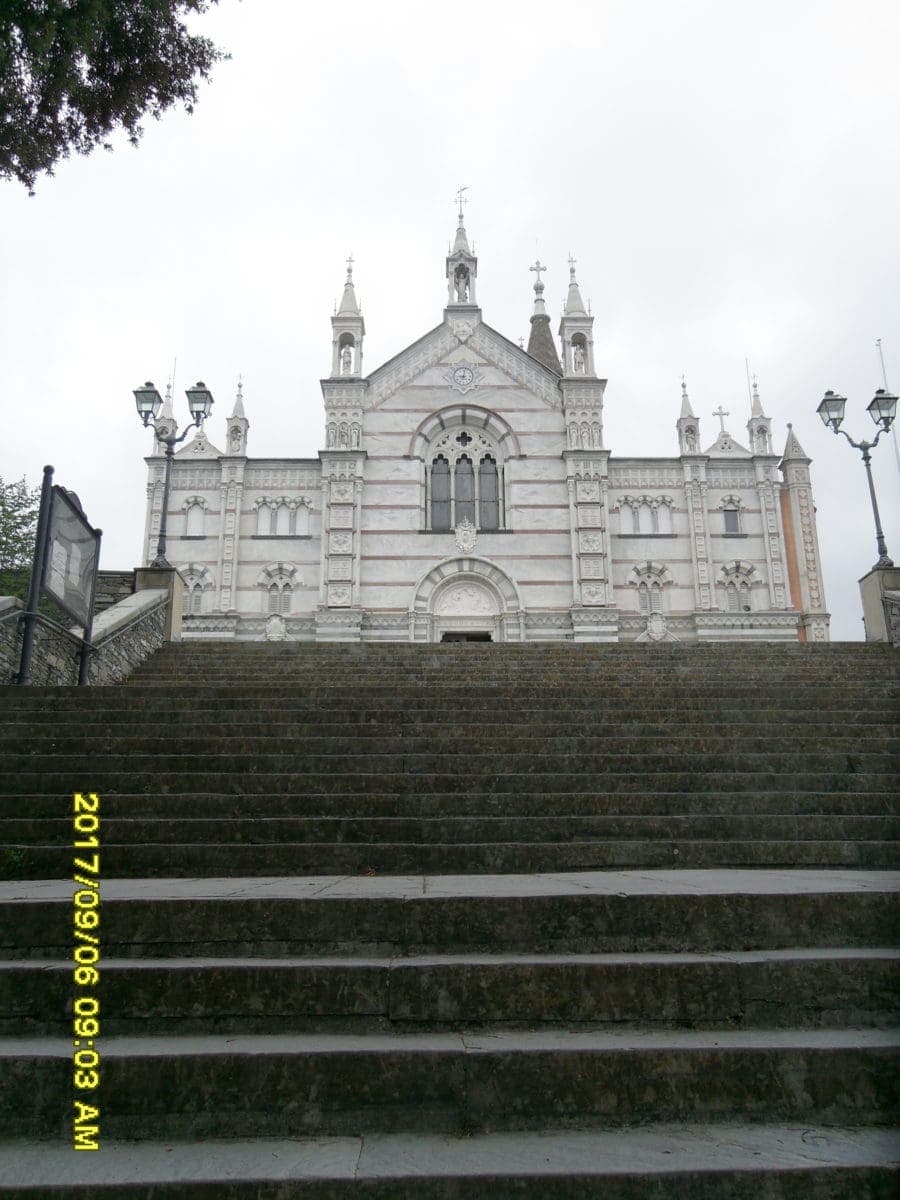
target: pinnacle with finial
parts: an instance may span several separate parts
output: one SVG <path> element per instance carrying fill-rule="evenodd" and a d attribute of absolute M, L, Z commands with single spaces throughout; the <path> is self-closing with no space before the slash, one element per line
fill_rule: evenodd
<path fill-rule="evenodd" d="M 695 415 L 692 410 L 686 382 L 686 377 L 682 373 L 681 382 L 682 403 L 681 408 L 681 418 L 693 418 Z"/>
<path fill-rule="evenodd" d="M 239 374 L 233 411 L 231 417 L 244 418 L 245 414 L 243 403 L 243 397 L 242 390 L 243 386 L 241 373 Z"/>
<path fill-rule="evenodd" d="M 336 316 L 360 316 L 360 308 L 355 294 L 352 271 L 354 260 L 352 253 L 346 258 L 347 274 L 342 298 L 340 304 L 335 313 Z"/>
<path fill-rule="evenodd" d="M 752 402 L 751 417 L 762 417 L 765 415 L 762 407 L 758 386 L 758 376 L 754 374 L 752 380 Z"/>
<path fill-rule="evenodd" d="M 568 293 L 564 308 L 564 316 L 577 315 L 588 315 L 580 293 L 575 273 L 576 260 L 570 252 L 568 258 L 570 273 L 570 279 Z"/>
<path fill-rule="evenodd" d="M 172 404 L 172 381 L 170 380 L 166 386 L 163 405 L 160 411 L 158 419 L 165 419 L 174 420 L 174 414 Z"/>

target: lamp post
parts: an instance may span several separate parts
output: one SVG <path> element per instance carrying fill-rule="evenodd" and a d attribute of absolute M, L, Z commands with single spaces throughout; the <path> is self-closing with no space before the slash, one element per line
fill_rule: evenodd
<path fill-rule="evenodd" d="M 897 396 L 879 388 L 867 409 L 878 430 L 874 441 L 854 441 L 840 426 L 843 420 L 846 398 L 828 390 L 825 394 L 817 409 L 823 423 L 835 433 L 842 433 L 854 448 L 860 450 L 866 471 L 876 531 L 876 540 L 879 557 L 873 569 L 892 568 L 894 564 L 888 555 L 885 539 L 881 526 L 875 490 L 872 476 L 870 451 L 877 445 L 882 433 L 889 431 L 896 415 Z"/>
<path fill-rule="evenodd" d="M 163 434 L 156 428 L 156 437 L 165 447 L 165 470 L 161 517 L 156 557 L 151 566 L 157 568 L 168 568 L 172 566 L 166 559 L 167 514 L 171 479 L 171 471 L 175 446 L 182 442 L 194 427 L 198 428 L 209 415 L 213 402 L 212 395 L 203 382 L 199 381 L 191 388 L 186 390 L 190 412 L 193 420 L 178 437 L 175 432 Z M 133 390 L 138 414 L 146 428 L 155 419 L 162 405 L 162 398 L 152 382 L 148 381 L 141 388 Z"/>

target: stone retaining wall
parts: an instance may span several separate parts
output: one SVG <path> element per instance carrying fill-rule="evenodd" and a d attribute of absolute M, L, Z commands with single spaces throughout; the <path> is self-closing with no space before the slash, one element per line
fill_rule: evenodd
<path fill-rule="evenodd" d="M 165 589 L 148 589 L 127 596 L 95 617 L 92 642 L 96 648 L 91 657 L 88 679 L 89 684 L 109 684 L 122 682 L 143 660 L 164 644 L 169 595 Z M 62 630 L 38 622 L 35 633 L 30 683 L 36 686 L 67 686 L 77 684 L 79 669 L 79 642 Z M 19 668 L 24 622 L 23 602 L 11 597 L 1 597 L 0 602 L 0 684 L 13 683 Z"/>
<path fill-rule="evenodd" d="M 99 570 L 97 578 L 94 607 L 95 620 L 98 614 L 134 593 L 135 587 L 135 570 L 122 571 L 106 570 Z"/>

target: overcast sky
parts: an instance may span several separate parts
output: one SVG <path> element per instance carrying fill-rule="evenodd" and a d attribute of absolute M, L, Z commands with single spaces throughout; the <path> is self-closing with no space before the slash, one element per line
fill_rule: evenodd
<path fill-rule="evenodd" d="M 724 404 L 729 432 L 744 443 L 749 412 L 744 357 L 750 358 L 780 451 L 790 420 L 811 459 L 833 637 L 863 636 L 856 580 L 875 562 L 873 523 L 860 455 L 823 428 L 814 410 L 826 387 L 849 396 L 847 428 L 858 439 L 874 432 L 865 407 L 882 380 L 874 339 L 882 337 L 889 383 L 900 388 L 900 5 L 894 0 L 661 0 L 548 4 L 505 0 L 307 4 L 289 0 L 224 0 L 197 25 L 233 57 L 216 68 L 191 117 L 179 110 L 149 125 L 140 145 L 68 160 L 29 197 L 20 184 L 0 183 L 3 255 L 0 333 L 3 395 L 0 476 L 36 481 L 48 461 L 105 533 L 100 566 L 121 569 L 139 564 L 150 436 L 139 424 L 130 391 L 148 378 L 162 389 L 177 357 L 176 416 L 188 419 L 183 389 L 202 378 L 216 397 L 208 435 L 220 447 L 238 376 L 243 374 L 251 456 L 315 456 L 324 441 L 320 378 L 330 370 L 330 317 L 350 251 L 366 321 L 365 368 L 370 371 L 440 321 L 445 297 L 443 259 L 454 228 L 453 191 L 468 185 L 467 225 L 479 256 L 479 299 L 485 321 L 513 340 L 528 333 L 535 254 L 548 264 L 546 298 L 556 327 L 573 252 L 583 294 L 593 302 L 597 370 L 608 379 L 604 431 L 614 456 L 675 454 L 681 373 L 685 373 L 705 446 L 719 427 L 711 411 Z M 883 438 L 872 459 L 889 549 L 900 563 L 900 474 L 892 440 Z"/>

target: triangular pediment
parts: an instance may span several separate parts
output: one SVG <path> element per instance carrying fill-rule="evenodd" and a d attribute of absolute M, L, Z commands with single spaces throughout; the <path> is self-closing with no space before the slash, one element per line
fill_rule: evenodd
<path fill-rule="evenodd" d="M 223 456 L 223 452 L 210 443 L 202 427 L 189 443 L 176 452 L 175 458 L 215 459 Z"/>
<path fill-rule="evenodd" d="M 492 384 L 517 384 L 536 396 L 549 407 L 559 409 L 562 401 L 558 375 L 481 320 L 476 309 L 450 309 L 444 322 L 377 369 L 367 379 L 369 402 L 376 409 L 396 392 L 406 386 L 446 387 L 451 394 L 471 395 Z"/>
<path fill-rule="evenodd" d="M 750 451 L 741 445 L 726 431 L 721 430 L 715 442 L 704 452 L 707 456 L 741 458 L 751 458 Z"/>

